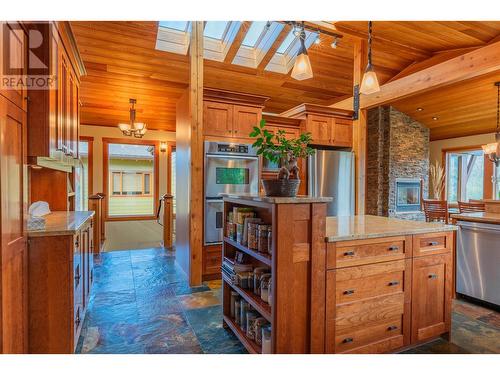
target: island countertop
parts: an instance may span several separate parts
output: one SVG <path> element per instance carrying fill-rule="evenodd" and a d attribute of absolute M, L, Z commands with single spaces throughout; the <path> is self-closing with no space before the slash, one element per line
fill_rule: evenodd
<path fill-rule="evenodd" d="M 458 214 L 451 215 L 452 218 L 459 221 L 466 221 L 483 223 L 494 224 L 500 224 L 500 213 L 484 212 L 474 212 L 470 213 L 466 213 Z"/>
<path fill-rule="evenodd" d="M 438 223 L 432 223 L 397 219 L 370 215 L 358 215 L 352 216 L 326 217 L 326 242 L 332 242 L 373 238 L 438 232 L 446 232 L 456 230 L 457 226 Z"/>
<path fill-rule="evenodd" d="M 224 198 L 235 199 L 251 201 L 258 202 L 262 202 L 274 204 L 289 204 L 312 203 L 327 203 L 331 202 L 333 198 L 329 197 L 298 196 L 294 197 L 271 197 L 263 195 L 239 194 L 220 194 Z"/>
<path fill-rule="evenodd" d="M 27 230 L 28 237 L 62 236 L 76 234 L 77 231 L 94 216 L 94 211 L 55 211 L 45 216 L 46 222 L 45 229 L 39 230 Z"/>

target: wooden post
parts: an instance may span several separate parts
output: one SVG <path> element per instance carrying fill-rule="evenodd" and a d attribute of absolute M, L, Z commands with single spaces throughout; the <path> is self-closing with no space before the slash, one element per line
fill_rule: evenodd
<path fill-rule="evenodd" d="M 367 140 L 367 111 L 360 108 L 357 120 L 353 120 L 353 149 L 355 156 L 355 169 L 356 209 L 356 214 L 361 215 L 365 214 L 366 184 L 366 156 L 367 148 L 366 144 Z M 359 39 L 354 42 L 354 59 L 353 86 L 361 85 L 362 78 L 367 64 L 367 41 Z"/>
<path fill-rule="evenodd" d="M 164 206 L 163 219 L 163 244 L 165 248 L 171 249 L 173 245 L 173 196 L 169 194 L 166 194 L 162 197 Z"/>
<path fill-rule="evenodd" d="M 204 22 L 200 21 L 192 22 L 192 27 L 190 49 L 190 100 L 191 122 L 191 142 L 190 147 L 191 151 L 190 166 L 191 171 L 190 198 L 190 238 L 189 240 L 190 254 L 189 277 L 190 285 L 200 285 L 202 281 L 203 224 L 204 201 L 203 190 L 203 120 L 203 38 Z"/>

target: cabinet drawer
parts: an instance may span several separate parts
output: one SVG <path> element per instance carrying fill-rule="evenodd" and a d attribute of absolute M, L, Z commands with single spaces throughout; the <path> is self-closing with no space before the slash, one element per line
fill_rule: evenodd
<path fill-rule="evenodd" d="M 392 262 L 356 267 L 345 268 L 337 270 L 336 285 L 336 301 L 337 305 L 385 295 L 404 292 L 403 291 L 410 286 L 405 286 L 405 260 Z"/>
<path fill-rule="evenodd" d="M 352 332 L 342 334 L 338 334 L 335 338 L 335 353 L 341 353 L 373 343 L 403 335 L 403 314 L 397 317 L 383 321 L 378 324 L 352 331 Z"/>
<path fill-rule="evenodd" d="M 219 246 L 214 246 L 208 247 L 204 249 L 203 258 L 203 274 L 207 275 L 212 274 L 216 274 L 221 272 L 220 268 L 222 263 L 222 253 L 221 246 L 217 245 Z"/>
<path fill-rule="evenodd" d="M 441 254 L 451 252 L 453 245 L 453 236 L 452 232 L 445 232 L 441 233 L 432 233 L 417 235 L 413 235 L 413 256 L 417 257 L 426 255 Z"/>
<path fill-rule="evenodd" d="M 327 265 L 328 269 L 355 266 L 366 264 L 403 259 L 410 256 L 411 244 L 411 240 L 407 237 L 402 236 L 396 237 L 363 240 L 339 242 L 334 246 L 328 246 L 327 253 Z"/>
<path fill-rule="evenodd" d="M 375 354 L 390 353 L 403 346 L 406 345 L 403 335 L 397 335 L 397 336 L 386 339 L 373 343 L 356 348 L 355 349 L 343 352 L 343 354 Z"/>

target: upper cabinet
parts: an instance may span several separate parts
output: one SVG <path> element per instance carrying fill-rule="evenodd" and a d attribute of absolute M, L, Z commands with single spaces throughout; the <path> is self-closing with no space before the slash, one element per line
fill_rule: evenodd
<path fill-rule="evenodd" d="M 32 50 L 37 58 L 46 68 L 52 83 L 43 89 L 37 87 L 28 91 L 29 102 L 28 129 L 28 156 L 35 158 L 48 158 L 59 161 L 68 162 L 78 157 L 79 117 L 79 92 L 80 78 L 85 72 L 70 26 L 68 22 L 49 22 L 45 23 L 29 24 L 30 28 L 36 29 L 42 37 L 42 43 L 39 48 Z M 29 73 L 33 75 L 37 75 L 39 68 L 30 66 Z"/>
<path fill-rule="evenodd" d="M 310 132 L 312 136 L 312 143 L 316 145 L 343 147 L 352 147 L 352 138 L 353 134 L 352 127 L 352 111 L 342 110 L 329 107 L 310 104 L 303 104 L 281 114 L 281 116 L 293 118 L 302 120 L 302 127 L 306 132 Z"/>
<path fill-rule="evenodd" d="M 253 127 L 260 123 L 262 116 L 262 109 L 268 98 L 266 97 L 237 93 L 206 88 L 204 90 L 204 112 L 203 116 L 204 128 L 204 135 L 225 138 L 233 138 L 248 139 Z"/>

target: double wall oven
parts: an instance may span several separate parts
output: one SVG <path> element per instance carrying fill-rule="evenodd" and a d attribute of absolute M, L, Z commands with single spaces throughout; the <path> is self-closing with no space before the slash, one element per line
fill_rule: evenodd
<path fill-rule="evenodd" d="M 221 194 L 225 193 L 230 194 L 239 194 L 243 193 L 258 194 L 259 168 L 259 159 L 255 151 L 250 144 L 239 144 L 223 142 L 216 142 L 206 141 L 204 145 L 205 153 L 205 163 L 204 167 L 205 177 L 205 198 L 204 221 L 204 245 L 217 244 L 222 242 L 223 232 L 223 202 Z"/>

